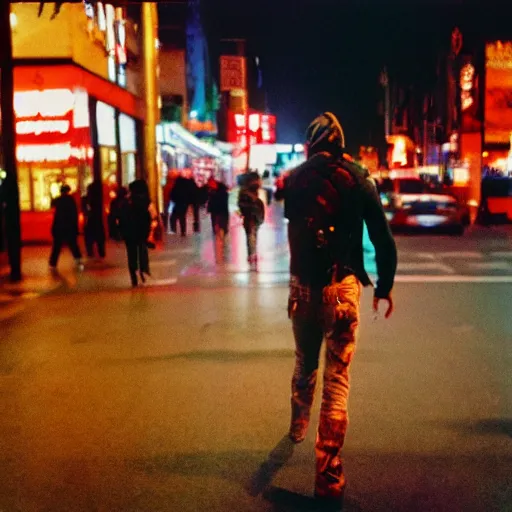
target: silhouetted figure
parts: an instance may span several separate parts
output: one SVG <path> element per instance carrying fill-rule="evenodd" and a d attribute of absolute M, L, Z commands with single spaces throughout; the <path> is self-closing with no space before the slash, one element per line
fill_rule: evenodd
<path fill-rule="evenodd" d="M 170 195 L 170 199 L 174 204 L 173 211 L 171 217 L 171 232 L 176 233 L 177 231 L 177 224 L 179 221 L 181 236 L 186 236 L 187 232 L 187 212 L 190 205 L 194 204 L 197 186 L 192 177 L 190 169 L 186 169 L 176 180 Z"/>
<path fill-rule="evenodd" d="M 137 271 L 140 278 L 144 284 L 146 275 L 150 275 L 149 266 L 149 259 L 147 241 L 151 227 L 151 216 L 149 210 L 150 201 L 147 183 L 143 180 L 136 180 L 129 185 L 129 198 L 122 206 L 120 210 L 118 223 L 122 237 L 126 245 L 129 269 L 132 285 L 134 287 L 138 286 L 138 280 Z"/>
<path fill-rule="evenodd" d="M 117 220 L 120 216 L 121 209 L 125 204 L 127 200 L 128 191 L 126 187 L 119 187 L 116 194 L 115 198 L 111 201 L 109 209 L 108 222 L 109 237 L 114 240 L 119 241 L 123 240 L 120 232 Z"/>
<path fill-rule="evenodd" d="M 217 180 L 212 176 L 208 181 L 206 187 L 207 187 L 208 199 L 207 210 L 211 217 L 212 230 L 214 235 L 216 260 L 219 262 L 222 261 L 224 252 L 224 241 L 229 229 L 229 190 L 225 184 Z"/>
<path fill-rule="evenodd" d="M 259 191 L 261 187 L 261 179 L 257 172 L 250 172 L 246 181 L 246 185 L 240 189 L 238 200 L 238 204 L 241 216 L 243 217 L 243 224 L 246 235 L 248 256 L 248 261 L 252 270 L 257 270 L 257 264 L 258 260 L 257 253 L 257 235 L 260 227 L 264 221 L 265 213 L 265 207 L 263 202 L 259 196 Z"/>
<path fill-rule="evenodd" d="M 85 202 L 85 225 L 84 232 L 87 256 L 90 258 L 94 257 L 94 247 L 96 247 L 99 258 L 105 258 L 105 232 L 103 220 L 102 195 L 102 185 L 100 181 L 95 181 L 87 187 L 87 194 Z"/>
<path fill-rule="evenodd" d="M 63 185 L 60 190 L 61 195 L 52 201 L 52 205 L 55 210 L 51 231 L 53 239 L 53 243 L 49 263 L 51 269 L 55 271 L 61 249 L 63 245 L 67 245 L 70 249 L 77 265 L 79 269 L 83 268 L 81 261 L 82 255 L 77 243 L 78 229 L 78 209 L 75 201 L 70 194 L 71 188 L 67 185 Z"/>

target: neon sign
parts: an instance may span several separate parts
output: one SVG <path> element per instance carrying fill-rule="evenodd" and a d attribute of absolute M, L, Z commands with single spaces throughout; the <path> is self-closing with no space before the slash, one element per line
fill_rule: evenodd
<path fill-rule="evenodd" d="M 23 134 L 31 134 L 40 135 L 44 133 L 57 133 L 64 134 L 68 132 L 70 128 L 70 121 L 66 120 L 33 120 L 35 121 L 26 120 L 16 122 L 16 132 L 18 135 Z"/>
<path fill-rule="evenodd" d="M 75 96 L 71 90 L 67 89 L 48 89 L 46 90 L 22 91 L 14 93 L 14 108 L 16 117 L 21 118 L 37 117 L 39 115 L 43 117 L 60 117 L 64 116 L 74 108 L 75 100 Z"/>
<path fill-rule="evenodd" d="M 19 162 L 54 162 L 67 161 L 71 158 L 75 158 L 83 160 L 87 158 L 92 158 L 93 152 L 92 148 L 88 147 L 75 147 L 70 144 L 72 143 L 63 143 L 59 144 L 47 144 L 25 145 L 18 145 L 16 148 L 16 157 Z"/>

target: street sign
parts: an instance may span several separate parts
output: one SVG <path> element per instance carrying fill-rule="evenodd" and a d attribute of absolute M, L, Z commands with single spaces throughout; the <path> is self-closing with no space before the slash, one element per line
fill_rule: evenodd
<path fill-rule="evenodd" d="M 245 57 L 239 56 L 220 56 L 220 66 L 221 70 L 220 79 L 221 84 L 220 89 L 221 91 L 244 90 L 246 89 L 246 62 Z"/>

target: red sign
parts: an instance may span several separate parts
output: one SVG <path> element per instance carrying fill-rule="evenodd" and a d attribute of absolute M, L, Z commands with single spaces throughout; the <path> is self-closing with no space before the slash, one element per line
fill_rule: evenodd
<path fill-rule="evenodd" d="M 260 144 L 265 143 L 272 144 L 276 142 L 276 115 L 264 114 L 257 112 L 251 112 L 248 118 L 243 114 L 230 112 L 228 119 L 228 142 L 238 144 L 243 148 L 247 145 L 247 128 L 249 131 L 251 144 Z"/>
<path fill-rule="evenodd" d="M 221 72 L 220 77 L 220 91 L 229 91 L 237 89 L 246 90 L 246 62 L 245 57 L 237 56 L 220 56 L 220 63 Z"/>
<path fill-rule="evenodd" d="M 77 160 L 86 160 L 90 158 L 90 137 L 88 123 L 83 123 L 82 117 L 88 118 L 87 102 L 84 106 L 80 101 L 81 95 L 63 87 L 62 89 L 53 89 L 18 91 L 14 93 L 14 107 L 16 118 L 16 151 L 18 162 L 51 162 Z"/>

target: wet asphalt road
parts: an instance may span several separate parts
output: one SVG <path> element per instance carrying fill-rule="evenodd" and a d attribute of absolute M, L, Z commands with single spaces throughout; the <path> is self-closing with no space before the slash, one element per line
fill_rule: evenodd
<path fill-rule="evenodd" d="M 108 263 L 89 262 L 85 274 L 75 275 L 64 257 L 61 280 L 44 276 L 40 248 L 30 252 L 34 289 L 51 292 L 8 301 L 9 288 L 2 289 L 0 358 L 0 511 L 264 511 L 313 510 L 314 432 L 319 403 L 316 399 L 314 421 L 305 443 L 293 449 L 284 439 L 289 417 L 289 381 L 293 367 L 293 344 L 286 314 L 286 254 L 282 228 L 277 227 L 261 238 L 263 259 L 259 275 L 244 272 L 243 244 L 234 240 L 226 266 L 215 267 L 207 243 L 192 239 L 168 241 L 168 250 L 153 253 L 154 285 L 135 291 L 128 289 L 120 252 L 111 247 Z M 512 263 L 510 230 L 477 231 L 462 239 L 446 237 L 400 237 L 401 267 L 395 290 L 397 310 L 392 320 L 374 319 L 370 310 L 371 290 L 364 293 L 359 348 L 353 363 L 349 430 L 344 455 L 349 482 L 346 511 L 512 511 L 512 317 L 510 313 Z"/>

